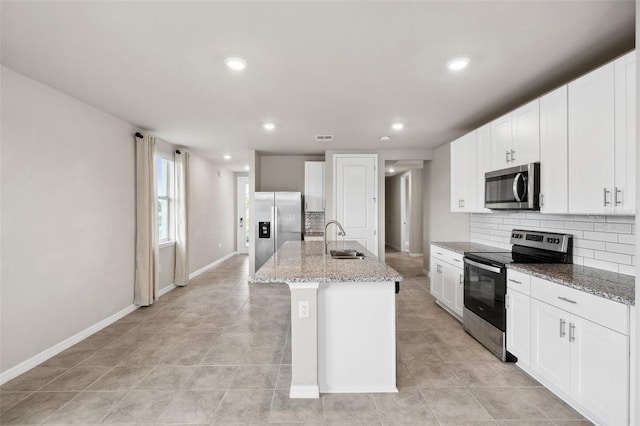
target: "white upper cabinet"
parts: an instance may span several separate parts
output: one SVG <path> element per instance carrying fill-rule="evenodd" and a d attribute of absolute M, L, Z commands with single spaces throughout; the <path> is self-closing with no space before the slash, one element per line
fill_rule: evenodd
<path fill-rule="evenodd" d="M 491 124 L 487 124 L 477 129 L 476 139 L 477 141 L 476 158 L 476 203 L 475 212 L 491 212 L 491 210 L 484 207 L 485 195 L 485 173 L 491 171 Z"/>
<path fill-rule="evenodd" d="M 569 84 L 568 106 L 569 176 L 569 213 L 588 214 L 633 214 L 635 210 L 635 121 L 635 51 L 580 78 Z"/>
<path fill-rule="evenodd" d="M 539 161 L 540 155 L 539 98 L 491 122 L 491 170 L 497 170 Z"/>
<path fill-rule="evenodd" d="M 540 102 L 540 207 L 542 213 L 568 213 L 568 127 L 567 86 L 565 85 L 541 97 Z"/>
<path fill-rule="evenodd" d="M 636 169 L 635 165 L 636 153 L 636 121 L 637 117 L 636 100 L 636 55 L 635 51 L 615 60 L 615 167 L 614 208 L 616 213 L 625 214 L 635 214 L 635 177 Z"/>
<path fill-rule="evenodd" d="M 324 182 L 325 162 L 317 161 L 306 161 L 305 166 L 305 211 L 317 212 L 321 212 L 325 210 Z"/>
<path fill-rule="evenodd" d="M 450 143 L 451 145 L 451 212 L 473 212 L 476 208 L 477 182 L 476 169 L 476 130 Z"/>

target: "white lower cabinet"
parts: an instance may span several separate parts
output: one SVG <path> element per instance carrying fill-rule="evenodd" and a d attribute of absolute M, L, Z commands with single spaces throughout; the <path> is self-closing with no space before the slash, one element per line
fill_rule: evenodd
<path fill-rule="evenodd" d="M 527 369 L 538 380 L 579 410 L 597 424 L 610 425 L 626 425 L 629 421 L 629 336 L 575 314 L 587 305 L 596 319 L 599 312 L 612 311 L 611 301 L 601 298 L 602 308 L 598 308 L 598 297 L 535 278 L 531 285 L 532 293 L 530 300 L 530 364 Z M 509 336 L 514 335 L 510 351 L 525 351 L 526 345 L 516 335 L 526 328 L 524 315 L 516 315 L 517 309 L 513 309 L 508 318 Z M 524 305 L 524 297 L 516 296 L 517 292 L 509 290 L 509 302 L 511 307 Z M 547 287 L 540 295 L 546 301 L 538 300 L 534 291 L 538 289 L 536 282 Z M 554 296 L 548 293 L 549 286 L 556 285 L 563 296 Z M 612 309 L 628 312 L 628 307 L 617 303 Z M 562 305 L 567 299 L 571 302 Z"/>
<path fill-rule="evenodd" d="M 462 265 L 462 255 L 436 246 L 431 246 L 431 284 L 430 282 L 431 293 L 437 300 L 440 305 L 444 307 L 460 319 L 462 318 L 463 314 L 464 287 L 463 286 L 464 275 Z"/>
<path fill-rule="evenodd" d="M 518 363 L 521 367 L 528 368 L 530 364 L 530 360 L 531 348 L 530 349 L 531 335 L 530 321 L 531 315 L 531 300 L 530 296 L 509 288 L 507 294 L 507 350 L 512 354 L 518 358 Z"/>

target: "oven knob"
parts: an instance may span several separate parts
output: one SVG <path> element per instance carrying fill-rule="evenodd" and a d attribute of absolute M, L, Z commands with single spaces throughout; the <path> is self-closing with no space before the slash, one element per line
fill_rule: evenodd
<path fill-rule="evenodd" d="M 553 241 L 553 239 L 551 238 L 547 238 L 547 243 L 552 243 Z"/>

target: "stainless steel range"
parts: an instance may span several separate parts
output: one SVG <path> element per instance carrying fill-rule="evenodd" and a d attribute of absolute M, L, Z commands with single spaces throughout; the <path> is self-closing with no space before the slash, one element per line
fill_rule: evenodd
<path fill-rule="evenodd" d="M 464 259 L 464 307 L 463 324 L 465 331 L 471 335 L 499 358 L 504 361 L 516 361 L 514 357 L 506 350 L 506 310 L 505 306 L 507 273 L 506 265 L 512 263 L 572 263 L 572 235 L 513 229 L 511 237 L 512 250 L 476 253 L 466 253 Z"/>

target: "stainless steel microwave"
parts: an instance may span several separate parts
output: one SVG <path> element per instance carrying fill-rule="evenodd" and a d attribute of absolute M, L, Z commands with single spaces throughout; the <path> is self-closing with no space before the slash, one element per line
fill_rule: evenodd
<path fill-rule="evenodd" d="M 489 209 L 498 210 L 540 210 L 539 200 L 540 184 L 540 163 L 537 162 L 486 173 L 485 176 L 485 207 Z"/>

